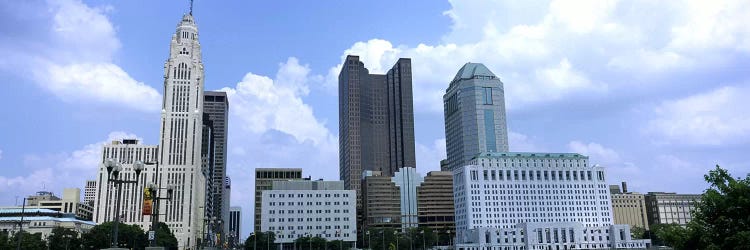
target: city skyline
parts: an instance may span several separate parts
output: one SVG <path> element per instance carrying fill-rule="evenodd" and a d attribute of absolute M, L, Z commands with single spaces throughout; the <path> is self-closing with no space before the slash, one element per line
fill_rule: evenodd
<path fill-rule="evenodd" d="M 417 168 L 420 173 L 439 169 L 439 160 L 445 158 L 441 97 L 457 69 L 467 62 L 482 62 L 502 80 L 505 87 L 510 151 L 578 152 L 607 168 L 610 184 L 628 181 L 631 190 L 643 193 L 651 191 L 699 193 L 706 187 L 702 176 L 717 163 L 743 176 L 750 164 L 740 153 L 748 150 L 750 120 L 740 107 L 748 105 L 749 78 L 741 72 L 749 64 L 747 22 L 740 21 L 749 5 L 709 6 L 722 9 L 737 23 L 722 32 L 723 23 L 711 22 L 713 16 L 692 13 L 689 6 L 669 18 L 643 17 L 629 11 L 630 4 L 583 4 L 578 11 L 556 3 L 526 6 L 516 3 L 485 6 L 480 3 L 407 3 L 402 9 L 382 14 L 395 16 L 413 11 L 409 28 L 403 28 L 404 20 L 387 21 L 388 17 L 362 16 L 375 28 L 346 34 L 320 35 L 331 27 L 349 32 L 354 24 L 324 17 L 327 5 L 294 7 L 285 16 L 307 11 L 314 18 L 295 18 L 283 22 L 261 12 L 283 7 L 284 3 L 251 6 L 197 1 L 195 16 L 201 30 L 201 41 L 206 71 L 205 90 L 227 90 L 231 104 L 227 150 L 227 175 L 234 179 L 232 204 L 251 212 L 254 167 L 302 168 L 305 176 L 338 180 L 336 78 L 346 54 L 359 55 L 372 73 L 384 74 L 399 57 L 412 58 Z M 0 111 L 3 117 L 24 117 L 30 127 L 8 122 L 0 123 L 0 203 L 12 204 L 15 196 L 24 196 L 46 187 L 51 190 L 84 186 L 85 180 L 94 178 L 102 145 L 114 139 L 138 138 L 148 145 L 158 144 L 159 106 L 163 93 L 163 63 L 168 54 L 166 47 L 176 22 L 187 9 L 187 3 L 56 2 L 2 3 L 0 22 L 0 30 L 10 36 L 0 41 L 0 51 L 10 56 L 0 62 L 0 94 L 4 104 L 29 103 Z M 244 216 L 243 233 L 251 232 L 251 216 Z M 480 8 L 498 15 L 470 16 Z M 269 29 L 274 39 L 256 37 Z M 373 3 L 372 10 L 385 9 L 388 4 Z M 141 13 L 158 18 L 146 21 L 138 19 Z M 348 3 L 341 8 L 356 9 L 366 7 Z M 312 30 L 297 34 L 302 23 Z M 252 14 L 235 12 L 229 9 L 247 9 Z M 696 21 L 694 33 L 686 31 Z M 21 18 L 32 11 L 42 13 Z M 85 16 L 81 20 L 65 13 Z M 296 43 L 305 35 L 307 43 Z"/>

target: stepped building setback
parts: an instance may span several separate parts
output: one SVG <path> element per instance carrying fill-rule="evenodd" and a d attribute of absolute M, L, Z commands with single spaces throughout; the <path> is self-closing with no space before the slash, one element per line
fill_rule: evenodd
<path fill-rule="evenodd" d="M 444 97 L 447 160 L 441 161 L 441 167 L 452 170 L 456 227 L 455 248 L 459 250 L 516 249 L 641 249 L 649 247 L 651 240 L 633 240 L 630 235 L 630 225 L 613 225 L 612 206 L 604 168 L 589 163 L 587 156 L 573 153 L 533 153 L 509 152 L 506 122 L 503 82 L 482 64 L 468 62 L 458 72 L 450 84 Z"/>

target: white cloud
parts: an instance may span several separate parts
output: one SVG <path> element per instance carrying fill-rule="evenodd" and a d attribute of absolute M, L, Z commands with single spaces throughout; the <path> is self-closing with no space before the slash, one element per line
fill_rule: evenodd
<path fill-rule="evenodd" d="M 161 96 L 154 88 L 133 79 L 118 66 L 110 63 L 88 64 L 50 65 L 45 72 L 38 72 L 39 81 L 45 83 L 44 87 L 57 96 L 66 101 L 73 102 L 83 102 L 92 101 L 102 103 L 113 103 L 137 110 L 146 111 L 158 111 L 161 103 Z"/>
<path fill-rule="evenodd" d="M 621 163 L 621 159 L 618 153 L 611 149 L 605 147 L 600 144 L 591 142 L 587 144 L 588 143 L 577 141 L 571 141 L 568 145 L 569 150 L 578 153 L 589 156 L 593 164 L 614 165 L 618 165 Z"/>
<path fill-rule="evenodd" d="M 262 76 L 249 73 L 233 88 L 224 88 L 220 91 L 226 91 L 232 104 L 231 111 L 231 120 L 237 119 L 241 127 L 254 133 L 262 133 L 269 130 L 276 130 L 293 136 L 299 142 L 312 141 L 315 145 L 334 144 L 335 139 L 328 130 L 323 122 L 318 121 L 314 114 L 311 106 L 305 103 L 301 98 L 309 92 L 307 82 L 309 78 L 309 67 L 305 65 L 300 65 L 297 59 L 292 57 L 285 63 L 280 64 L 280 68 L 275 80 Z"/>
<path fill-rule="evenodd" d="M 227 167 L 228 175 L 234 180 L 242 180 L 233 182 L 232 204 L 242 204 L 246 212 L 251 213 L 255 195 L 247 190 L 254 190 L 254 168 L 303 168 L 303 175 L 330 180 L 338 180 L 338 139 L 326 126 L 326 122 L 318 119 L 315 115 L 312 107 L 303 99 L 308 95 L 310 84 L 320 82 L 322 76 L 310 75 L 309 66 L 301 64 L 297 59 L 292 57 L 279 65 L 279 69 L 274 79 L 264 76 L 248 73 L 233 87 L 225 87 L 220 91 L 226 91 L 230 102 L 228 152 L 231 156 L 228 160 Z M 248 216 L 245 225 L 252 226 L 252 216 Z"/>
<path fill-rule="evenodd" d="M 46 189 L 55 192 L 62 192 L 62 188 L 68 188 L 72 187 L 83 188 L 86 180 L 95 177 L 97 172 L 97 167 L 100 161 L 102 146 L 114 140 L 118 140 L 131 138 L 136 139 L 140 139 L 137 135 L 124 132 L 116 131 L 108 134 L 107 139 L 99 142 L 89 144 L 71 152 L 63 152 L 52 154 L 36 154 L 26 155 L 24 160 L 23 167 L 28 170 L 29 175 L 23 176 L 0 176 L 0 203 L 5 204 L 11 204 L 11 199 L 16 196 L 24 197 L 42 189 Z"/>
<path fill-rule="evenodd" d="M 684 2 L 571 1 L 451 1 L 452 8 L 444 13 L 453 21 L 450 32 L 437 44 L 395 45 L 383 39 L 356 42 L 340 56 L 342 63 L 346 54 L 358 55 L 372 73 L 383 73 L 400 57 L 412 58 L 415 112 L 442 113 L 442 95 L 450 80 L 461 65 L 467 62 L 483 62 L 505 82 L 507 107 L 512 110 L 588 95 L 610 95 L 609 89 L 626 88 L 634 82 L 609 75 L 616 74 L 640 75 L 668 73 L 676 69 L 684 70 L 721 64 L 732 58 L 713 55 L 711 60 L 704 60 L 713 48 L 730 48 L 741 50 L 750 45 L 748 22 L 744 22 L 750 9 L 745 1 L 711 4 L 710 13 L 701 13 L 700 3 Z M 326 88 L 334 91 L 341 63 L 329 70 L 326 80 Z M 663 15 L 652 15 L 642 9 L 670 10 Z M 694 22 L 701 22 L 698 34 L 687 33 Z M 712 36 L 718 36 L 720 40 L 713 41 Z M 583 101 L 591 98 L 574 98 Z"/>
<path fill-rule="evenodd" d="M 656 136 L 656 141 L 660 143 L 667 143 L 701 145 L 719 145 L 737 143 L 747 143 L 750 138 L 750 118 L 747 114 L 745 107 L 750 106 L 747 96 L 750 96 L 750 86 L 725 86 L 713 90 L 709 92 L 695 95 L 676 100 L 664 101 L 653 109 L 655 117 L 648 122 L 647 133 Z"/>
<path fill-rule="evenodd" d="M 750 12 L 750 2 L 741 0 L 727 0 L 725 1 L 689 1 L 683 5 L 683 18 L 679 25 L 674 26 L 671 30 L 672 39 L 669 44 L 669 48 L 674 48 L 680 50 L 703 49 L 729 49 L 747 52 L 750 52 Z"/>
<path fill-rule="evenodd" d="M 21 26 L 26 26 L 34 32 L 23 32 L 29 37 L 15 38 L 24 42 L 19 43 L 0 41 L 0 51 L 7 55 L 7 61 L 0 62 L 0 69 L 24 77 L 28 77 L 40 87 L 67 102 L 91 104 L 103 103 L 143 111 L 157 112 L 161 99 L 159 93 L 153 88 L 132 78 L 128 73 L 113 62 L 116 54 L 121 46 L 113 25 L 106 15 L 113 8 L 109 6 L 97 7 L 89 6 L 79 0 L 51 0 L 44 3 L 30 3 L 35 11 L 47 11 L 50 15 L 11 15 L 9 22 L 17 23 Z M 23 8 L 11 5 L 10 8 Z"/>
<path fill-rule="evenodd" d="M 510 151 L 517 152 L 544 152 L 545 148 L 537 144 L 533 138 L 529 138 L 527 135 L 513 131 L 509 131 L 508 135 L 509 145 Z"/>

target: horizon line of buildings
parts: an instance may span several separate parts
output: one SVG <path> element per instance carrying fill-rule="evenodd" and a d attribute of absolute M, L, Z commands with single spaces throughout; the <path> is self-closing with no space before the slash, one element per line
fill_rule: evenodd
<path fill-rule="evenodd" d="M 511 152 L 509 146 L 503 81 L 483 64 L 470 62 L 463 65 L 449 83 L 443 98 L 447 157 L 441 163 L 441 171 L 432 171 L 423 176 L 416 171 L 411 58 L 399 58 L 385 74 L 371 74 L 357 55 L 347 55 L 339 75 L 339 181 L 305 179 L 300 168 L 255 168 L 254 232 L 271 231 L 277 234 L 276 243 L 288 243 L 299 237 L 315 236 L 355 243 L 371 230 L 389 228 L 403 231 L 420 226 L 450 234 L 458 249 L 567 249 L 646 248 L 651 242 L 631 238 L 630 227 L 658 223 L 686 223 L 696 197 L 666 193 L 649 193 L 645 195 L 612 189 L 607 183 L 605 168 L 589 162 L 588 156 L 571 153 L 532 152 Z M 169 201 L 156 203 L 163 216 L 159 221 L 166 223 L 177 238 L 180 249 L 193 249 L 208 242 L 219 245 L 239 243 L 241 211 L 230 207 L 231 180 L 226 174 L 226 152 L 229 101 L 225 92 L 204 91 L 204 70 L 197 26 L 191 13 L 183 16 L 171 38 L 169 56 L 164 65 L 164 92 L 161 110 L 160 137 L 157 145 L 145 145 L 135 139 L 123 138 L 104 145 L 95 180 L 85 182 L 84 202 L 79 203 L 80 193 L 73 195 L 65 191 L 63 197 L 76 196 L 75 202 L 61 202 L 60 212 L 89 217 L 96 224 L 116 219 L 149 230 L 153 215 L 144 214 L 144 188 L 151 182 L 161 187 L 174 186 L 174 196 Z M 105 164 L 109 158 L 123 164 L 120 176 L 137 182 L 114 186 Z M 136 162 L 154 162 L 137 175 L 134 168 Z M 123 192 L 119 204 L 113 201 L 118 191 Z M 38 205 L 36 209 L 47 209 L 52 206 Z"/>

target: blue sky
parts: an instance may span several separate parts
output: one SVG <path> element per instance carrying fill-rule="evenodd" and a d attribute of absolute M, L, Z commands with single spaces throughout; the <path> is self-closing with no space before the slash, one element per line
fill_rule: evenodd
<path fill-rule="evenodd" d="M 750 3 L 743 1 L 680 2 L 676 1 L 308 1 L 196 1 L 194 14 L 198 23 L 206 73 L 206 90 L 227 90 L 230 95 L 228 170 L 233 180 L 232 203 L 245 209 L 245 229 L 250 228 L 254 167 L 299 167 L 314 178 L 338 179 L 336 75 L 345 54 L 359 54 L 371 72 L 384 72 L 400 57 L 413 58 L 417 168 L 422 172 L 437 170 L 445 152 L 441 96 L 454 74 L 465 62 L 484 62 L 505 84 L 511 151 L 579 152 L 590 156 L 592 161 L 607 167 L 609 182 L 627 181 L 634 192 L 665 191 L 696 193 L 706 188 L 702 175 L 718 163 L 736 175 L 746 175 L 750 167 L 750 116 L 746 109 L 750 104 Z M 24 196 L 44 188 L 59 193 L 63 187 L 83 187 L 85 179 L 93 178 L 103 142 L 135 136 L 148 144 L 157 143 L 163 64 L 167 57 L 169 40 L 179 19 L 188 10 L 188 1 L 125 1 L 34 0 L 0 2 L 0 99 L 4 107 L 0 112 L 0 205 L 13 205 L 16 196 Z"/>

